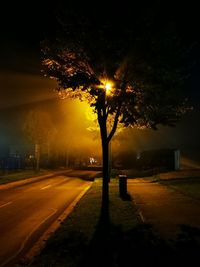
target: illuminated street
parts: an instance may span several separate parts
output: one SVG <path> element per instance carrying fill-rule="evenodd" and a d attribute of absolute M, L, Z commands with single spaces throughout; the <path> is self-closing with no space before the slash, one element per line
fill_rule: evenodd
<path fill-rule="evenodd" d="M 44 232 L 61 214 L 80 194 L 83 191 L 91 184 L 91 182 L 82 180 L 78 177 L 90 176 L 95 174 L 95 172 L 79 171 L 72 171 L 67 173 L 68 176 L 62 175 L 48 178 L 8 189 L 1 190 L 0 203 L 0 266 L 4 266 L 9 262 L 15 260 L 18 255 L 23 256 L 24 254 L 32 245 Z M 7 266 L 14 266 L 11 263 Z M 73 178 L 69 176 L 74 176 Z"/>
<path fill-rule="evenodd" d="M 183 266 L 185 262 L 184 255 L 189 256 L 188 266 L 193 266 L 189 259 L 199 257 L 200 245 L 200 138 L 200 36 L 199 25 L 200 21 L 198 1 L 149 1 L 145 0 L 124 2 L 110 1 L 103 2 L 71 1 L 56 1 L 2 1 L 0 21 L 1 28 L 0 57 L 0 158 L 0 267 L 118 267 L 135 266 L 174 267 L 170 260 L 176 256 L 175 266 Z"/>

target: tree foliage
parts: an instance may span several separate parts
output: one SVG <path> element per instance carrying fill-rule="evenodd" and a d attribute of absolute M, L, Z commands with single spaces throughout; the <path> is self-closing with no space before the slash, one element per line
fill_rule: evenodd
<path fill-rule="evenodd" d="M 120 19 L 120 13 L 115 13 L 110 16 L 108 11 L 101 9 L 91 14 L 88 10 L 81 11 L 67 8 L 62 10 L 59 15 L 59 19 L 62 26 L 62 30 L 55 41 L 50 40 L 46 40 L 42 42 L 43 60 L 43 70 L 45 74 L 57 80 L 59 94 L 63 97 L 73 96 L 86 99 L 94 109 L 100 119 L 103 108 L 106 108 L 106 117 L 115 115 L 113 123 L 113 131 L 118 121 L 125 126 L 148 127 L 156 129 L 156 126 L 160 124 L 167 125 L 175 125 L 187 108 L 183 92 L 184 81 L 187 76 L 187 56 L 191 47 L 185 47 L 174 30 L 173 23 L 166 24 L 163 29 L 158 31 L 153 22 L 148 16 L 144 18 L 134 18 L 128 14 Z M 112 94 L 106 96 L 106 106 L 104 107 L 104 100 L 105 86 L 107 81 L 112 81 L 113 85 Z M 103 19 L 99 15 L 104 14 Z M 107 138 L 111 139 L 112 134 Z"/>

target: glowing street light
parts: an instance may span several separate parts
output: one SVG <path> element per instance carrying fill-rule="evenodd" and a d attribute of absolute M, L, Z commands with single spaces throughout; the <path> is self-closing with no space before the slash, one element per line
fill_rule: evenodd
<path fill-rule="evenodd" d="M 106 80 L 108 79 L 102 79 L 101 82 L 101 86 L 100 84 L 99 88 L 104 89 L 107 96 L 112 94 L 113 92 L 113 87 L 114 89 L 113 84 L 113 82 L 111 81 Z"/>
<path fill-rule="evenodd" d="M 106 82 L 105 86 L 106 92 L 107 95 L 111 94 L 112 86 L 113 85 L 109 82 Z"/>

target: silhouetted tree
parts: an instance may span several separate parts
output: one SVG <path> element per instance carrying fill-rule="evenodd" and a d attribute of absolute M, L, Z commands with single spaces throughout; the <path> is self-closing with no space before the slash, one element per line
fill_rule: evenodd
<path fill-rule="evenodd" d="M 98 7 L 92 12 L 88 9 L 67 7 L 60 10 L 58 17 L 61 28 L 56 38 L 51 38 L 42 42 L 43 62 L 43 70 L 46 76 L 56 79 L 58 86 L 57 90 L 60 97 L 77 97 L 88 102 L 97 116 L 100 129 L 102 145 L 103 169 L 102 207 L 107 211 L 109 199 L 109 148 L 109 143 L 116 131 L 119 123 L 126 127 L 130 126 L 142 128 L 147 127 L 157 129 L 158 124 L 173 126 L 187 110 L 185 99 L 183 95 L 184 82 L 187 73 L 186 68 L 188 51 L 177 36 L 172 24 L 165 21 L 159 21 L 159 28 L 156 19 L 156 10 L 140 18 L 136 10 L 122 10 L 121 6 L 117 9 L 108 9 L 104 7 Z"/>

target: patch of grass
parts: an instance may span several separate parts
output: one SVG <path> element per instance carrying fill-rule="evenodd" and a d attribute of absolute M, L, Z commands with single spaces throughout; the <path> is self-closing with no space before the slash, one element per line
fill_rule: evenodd
<path fill-rule="evenodd" d="M 21 170 L 17 171 L 5 174 L 1 174 L 0 177 L 0 184 L 5 184 L 11 182 L 17 181 L 29 178 L 44 175 L 49 173 L 49 171 L 47 170 L 41 170 L 38 172 L 33 171 L 35 170 Z"/>

